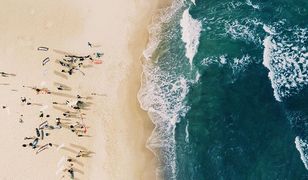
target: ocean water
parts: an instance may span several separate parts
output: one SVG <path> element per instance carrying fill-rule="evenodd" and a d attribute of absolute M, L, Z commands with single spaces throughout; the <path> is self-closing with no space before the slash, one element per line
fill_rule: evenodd
<path fill-rule="evenodd" d="M 290 179 L 295 180 L 308 179 L 308 17 L 308 0 L 173 0 L 172 5 L 160 11 L 149 28 L 150 40 L 147 48 L 144 52 L 143 80 L 138 96 L 142 108 L 146 110 L 156 127 L 148 141 L 147 146 L 159 157 L 160 163 L 156 173 L 164 179 L 188 180 L 193 179 L 203 180 L 230 179 L 240 180 L 255 179 Z"/>

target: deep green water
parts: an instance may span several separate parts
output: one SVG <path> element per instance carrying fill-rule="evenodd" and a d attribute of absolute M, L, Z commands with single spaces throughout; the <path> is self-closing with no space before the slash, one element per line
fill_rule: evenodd
<path fill-rule="evenodd" d="M 160 152 L 161 166 L 158 171 L 165 179 L 230 180 L 264 179 L 295 180 L 308 179 L 308 172 L 304 165 L 308 158 L 308 72 L 308 40 L 308 0 L 197 0 L 195 5 L 189 1 L 174 1 L 174 9 L 168 9 L 165 13 L 166 20 L 159 24 L 163 28 L 156 35 L 160 40 L 158 45 L 149 57 L 144 72 L 148 78 L 141 91 L 143 107 L 148 111 L 157 128 L 153 135 L 149 144 L 152 149 Z M 185 25 L 191 29 L 189 37 L 196 37 L 199 43 L 190 66 L 189 59 L 185 54 L 188 50 L 183 39 L 185 28 L 181 22 L 185 17 L 185 9 L 189 11 L 189 22 Z M 300 150 L 307 155 L 306 159 L 301 159 Z M 299 138 L 300 146 L 296 147 L 295 137 Z M 197 28 L 198 23 L 203 27 L 199 34 Z M 269 72 L 272 72 L 272 79 L 269 78 Z"/>

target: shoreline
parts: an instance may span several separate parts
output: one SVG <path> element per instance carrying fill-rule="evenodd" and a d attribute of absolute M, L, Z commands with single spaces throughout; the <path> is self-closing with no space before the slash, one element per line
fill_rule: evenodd
<path fill-rule="evenodd" d="M 143 175 L 141 179 L 164 179 L 161 177 L 159 177 L 158 171 L 158 164 L 159 164 L 157 155 L 152 149 L 148 147 L 148 142 L 154 130 L 155 126 L 148 114 L 148 112 L 142 109 L 141 105 L 138 98 L 138 94 L 140 90 L 142 85 L 143 71 L 143 64 L 145 60 L 143 53 L 147 47 L 150 40 L 150 28 L 153 24 L 153 19 L 158 16 L 160 16 L 159 12 L 172 4 L 170 0 L 165 1 L 161 0 L 156 0 L 151 7 L 146 7 L 150 10 L 145 10 L 148 15 L 145 15 L 143 20 L 136 21 L 135 24 L 141 27 L 136 29 L 132 33 L 131 37 L 133 37 L 129 44 L 132 57 L 135 60 L 139 60 L 133 66 L 131 72 L 135 72 L 135 77 L 126 83 L 129 88 L 128 88 L 131 92 L 127 94 L 134 94 L 134 97 L 129 97 L 129 101 L 135 103 L 136 109 L 131 112 L 137 111 L 137 113 L 140 117 L 138 118 L 139 123 L 141 123 L 144 128 L 144 131 L 141 136 L 140 140 L 143 144 L 142 151 L 145 151 L 147 157 L 145 158 L 144 163 L 146 166 Z M 136 44 L 142 44 L 138 47 L 134 46 L 137 42 L 141 42 Z M 130 85 L 135 84 L 135 87 Z M 149 163 L 148 160 L 152 160 Z"/>

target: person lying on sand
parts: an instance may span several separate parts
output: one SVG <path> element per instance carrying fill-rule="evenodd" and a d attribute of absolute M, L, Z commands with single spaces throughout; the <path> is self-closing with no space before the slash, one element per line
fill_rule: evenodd
<path fill-rule="evenodd" d="M 72 68 L 67 71 L 65 70 L 61 70 L 61 72 L 65 73 L 69 73 L 67 74 L 72 75 L 73 73 L 74 68 Z"/>
<path fill-rule="evenodd" d="M 66 106 L 67 105 L 72 108 L 74 109 L 78 109 L 76 110 L 83 108 L 85 104 L 84 103 L 84 102 L 79 100 L 70 102 L 70 101 L 67 100 L 66 102 Z"/>
<path fill-rule="evenodd" d="M 64 113 L 63 112 L 63 116 L 68 118 L 71 117 L 70 112 L 68 111 Z"/>
<path fill-rule="evenodd" d="M 82 150 L 80 150 L 78 154 L 77 153 L 76 157 L 89 157 L 91 153 L 90 151 Z"/>
<path fill-rule="evenodd" d="M 46 88 L 41 88 L 26 86 L 22 86 L 24 87 L 31 88 L 31 89 L 36 91 L 37 94 L 51 94 L 51 92 Z"/>
<path fill-rule="evenodd" d="M 38 94 L 51 94 L 51 92 L 46 88 L 38 89 L 40 88 L 33 88 L 37 93 Z"/>

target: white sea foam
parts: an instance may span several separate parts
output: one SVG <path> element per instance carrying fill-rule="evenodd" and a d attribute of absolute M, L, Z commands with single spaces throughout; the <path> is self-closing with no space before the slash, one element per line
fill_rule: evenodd
<path fill-rule="evenodd" d="M 252 42 L 256 44 L 261 44 L 261 40 L 257 34 L 257 28 L 261 25 L 263 25 L 259 20 L 255 19 L 251 19 L 245 18 L 247 19 L 243 19 L 241 22 L 237 20 L 230 22 L 226 22 L 225 25 L 225 29 L 228 35 L 229 34 L 233 39 L 238 40 L 243 40 L 248 42 Z"/>
<path fill-rule="evenodd" d="M 175 178 L 176 169 L 175 138 L 175 131 L 176 123 L 178 122 L 181 115 L 187 112 L 184 100 L 188 92 L 188 83 L 186 79 L 182 76 L 176 77 L 174 75 L 165 73 L 157 66 L 148 65 L 144 67 L 144 78 L 141 89 L 138 94 L 138 98 L 141 103 L 141 107 L 148 112 L 149 115 L 153 122 L 156 126 L 148 142 L 148 146 L 155 152 L 159 150 L 162 154 L 163 158 L 162 160 L 165 167 L 164 168 L 169 170 L 172 174 L 171 179 Z"/>
<path fill-rule="evenodd" d="M 175 134 L 176 122 L 178 122 L 180 116 L 186 113 L 187 109 L 183 100 L 188 92 L 188 83 L 184 76 L 176 76 L 170 73 L 162 71 L 155 63 L 158 57 L 154 54 L 161 41 L 163 29 L 162 28 L 164 24 L 169 24 L 173 17 L 179 13 L 184 4 L 184 2 L 180 0 L 175 0 L 169 8 L 162 10 L 159 15 L 155 17 L 153 22 L 150 27 L 149 31 L 150 35 L 150 39 L 146 49 L 143 53 L 146 61 L 144 62 L 143 71 L 143 75 L 141 87 L 138 93 L 138 99 L 141 105 L 141 108 L 147 111 L 150 118 L 155 125 L 155 127 L 147 143 L 147 147 L 159 158 L 160 166 L 157 170 L 157 176 L 162 178 L 162 173 L 170 179 L 176 179 L 176 158 L 175 145 L 176 147 Z"/>
<path fill-rule="evenodd" d="M 306 169 L 308 170 L 308 154 L 307 156 L 308 150 L 308 145 L 307 141 L 303 140 L 298 136 L 295 138 L 295 142 L 296 148 L 299 152 L 300 153 L 300 157 L 302 161 L 303 162 Z"/>
<path fill-rule="evenodd" d="M 227 63 L 226 55 L 221 55 L 219 58 L 219 62 L 224 65 L 225 64 Z"/>
<path fill-rule="evenodd" d="M 195 6 L 196 4 L 195 0 L 191 0 L 191 1 Z"/>
<path fill-rule="evenodd" d="M 267 26 L 269 25 L 263 24 L 263 27 L 264 31 L 271 35 L 272 35 L 276 34 L 274 28 L 272 27 Z"/>
<path fill-rule="evenodd" d="M 308 85 L 308 58 L 304 55 L 308 52 L 305 47 L 308 38 L 307 33 L 307 29 L 300 28 L 296 27 L 283 31 L 283 33 L 277 32 L 268 26 L 263 26 L 264 30 L 269 34 L 263 41 L 264 50 L 263 57 L 263 65 L 270 70 L 268 76 L 271 81 L 274 92 L 274 96 L 277 101 L 282 101 L 283 98 L 287 98 L 299 92 L 304 86 Z M 283 34 L 287 33 L 288 33 L 288 36 L 284 35 Z"/>
<path fill-rule="evenodd" d="M 199 39 L 201 34 L 202 26 L 201 22 L 197 20 L 192 18 L 192 17 L 189 13 L 189 9 L 186 9 L 183 13 L 182 18 L 180 22 L 180 24 L 182 28 L 182 39 L 185 44 L 186 51 L 185 54 L 186 56 L 189 60 L 190 65 L 192 66 L 192 62 L 194 57 L 197 52 L 199 44 Z"/>
<path fill-rule="evenodd" d="M 271 54 L 274 44 L 272 44 L 272 38 L 271 36 L 267 36 L 264 40 L 263 43 L 264 47 L 263 58 L 263 65 L 270 70 L 268 74 L 268 76 L 271 81 L 272 82 L 274 82 L 274 73 L 273 73 L 270 61 L 271 61 Z M 274 92 L 274 96 L 277 101 L 281 102 L 281 100 L 279 94 L 278 95 L 276 84 L 274 83 L 272 83 L 272 89 L 273 87 Z"/>
<path fill-rule="evenodd" d="M 207 66 L 211 64 L 217 64 L 220 66 L 226 66 L 231 68 L 234 76 L 238 76 L 239 74 L 247 70 L 248 65 L 252 63 L 254 59 L 247 54 L 244 55 L 240 57 L 231 58 L 226 55 L 222 55 L 218 57 L 208 57 L 203 59 L 201 63 L 203 66 Z"/>
<path fill-rule="evenodd" d="M 232 68 L 233 74 L 234 75 L 236 76 L 245 71 L 248 65 L 252 62 L 252 58 L 247 54 L 245 54 L 245 55 L 239 58 L 233 58 L 233 60 L 230 64 L 231 68 Z"/>
<path fill-rule="evenodd" d="M 259 9 L 261 8 L 257 5 L 252 4 L 251 0 L 246 0 L 246 4 L 249 6 L 253 7 L 255 9 Z"/>
<path fill-rule="evenodd" d="M 197 83 L 199 80 L 201 76 L 200 72 L 198 71 L 197 70 L 195 78 L 193 83 Z"/>
<path fill-rule="evenodd" d="M 215 58 L 207 57 L 205 58 L 201 61 L 201 65 L 206 66 L 208 66 L 213 63 L 216 63 L 217 61 Z"/>
<path fill-rule="evenodd" d="M 237 8 L 238 7 L 242 6 L 244 4 L 242 2 L 238 1 L 233 1 L 229 2 L 225 4 L 227 9 L 229 10 L 233 10 Z"/>
<path fill-rule="evenodd" d="M 146 60 L 150 61 L 152 57 L 152 55 L 157 48 L 160 42 L 161 42 L 161 38 L 160 34 L 162 33 L 162 28 L 163 24 L 170 22 L 170 20 L 179 10 L 184 4 L 183 3 L 181 0 L 174 0 L 171 6 L 164 9 L 161 9 L 159 13 L 155 16 L 154 16 L 151 24 L 148 29 L 148 31 L 150 35 L 149 41 L 147 45 L 147 48 L 143 51 L 143 55 Z"/>
<path fill-rule="evenodd" d="M 185 130 L 185 142 L 188 143 L 189 143 L 189 122 L 187 119 Z"/>

